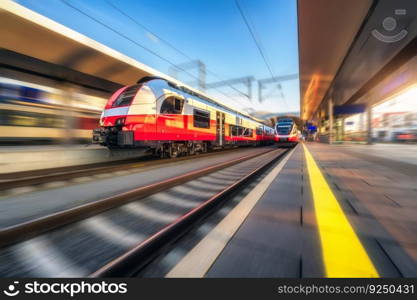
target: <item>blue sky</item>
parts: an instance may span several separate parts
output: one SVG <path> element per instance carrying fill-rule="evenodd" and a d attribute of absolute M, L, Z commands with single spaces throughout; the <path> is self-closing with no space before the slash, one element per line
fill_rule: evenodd
<path fill-rule="evenodd" d="M 169 73 L 170 65 L 186 62 L 189 58 L 202 60 L 209 70 L 207 77 L 207 83 L 228 79 L 252 75 L 257 79 L 272 77 L 254 41 L 247 28 L 234 0 L 73 0 L 18 0 L 19 3 L 31 9 L 148 65 L 165 73 Z M 258 39 L 275 76 L 298 73 L 298 57 L 296 0 L 238 0 Z M 256 82 L 254 82 L 254 98 L 251 102 L 229 87 L 224 87 L 219 90 L 208 89 L 208 93 L 233 106 L 271 112 L 299 111 L 299 86 L 298 79 L 281 83 L 283 97 L 277 88 L 277 84 L 271 84 L 263 93 L 268 96 L 262 104 L 258 103 Z M 139 26 L 109 5 L 108 1 L 146 27 L 148 31 Z M 186 74 L 180 74 L 179 79 L 192 85 L 196 83 L 196 79 Z M 135 44 L 92 19 L 96 19 L 117 31 L 121 32 L 135 42 Z M 187 57 L 168 46 L 154 35 L 158 36 L 183 52 Z M 163 60 L 137 45 L 137 43 L 164 58 Z M 91 17 L 86 16 L 65 3 L 66 1 Z M 244 85 L 235 85 L 236 89 L 246 93 Z M 196 70 L 189 69 L 193 76 L 197 76 Z"/>

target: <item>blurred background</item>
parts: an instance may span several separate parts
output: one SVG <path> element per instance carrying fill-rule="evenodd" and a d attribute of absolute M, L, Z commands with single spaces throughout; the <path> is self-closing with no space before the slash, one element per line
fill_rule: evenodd
<path fill-rule="evenodd" d="M 1 76 L 0 81 L 0 136 L 2 145 L 31 144 L 90 143 L 92 129 L 98 127 L 100 115 L 108 95 L 74 86 L 68 85 L 60 86 L 52 83 L 48 86 L 46 82 L 39 83 L 12 79 Z"/>
<path fill-rule="evenodd" d="M 385 143 L 417 143 L 417 106 L 414 104 L 417 99 L 417 86 L 412 86 L 381 103 L 373 107 L 372 112 L 372 138 L 374 142 Z M 339 141 L 348 141 L 365 142 L 367 138 L 366 126 L 368 117 L 366 113 L 358 113 L 341 120 L 337 120 L 336 125 L 336 131 L 341 131 L 343 126 L 344 133 L 337 136 Z"/>
<path fill-rule="evenodd" d="M 133 83 L 138 80 L 148 67 L 179 80 L 216 98 L 226 104 L 267 120 L 275 115 L 299 114 L 299 99 L 296 1 L 278 1 L 264 0 L 258 3 L 250 1 L 160 1 L 109 1 L 49 0 L 43 1 L 19 0 L 14 1 L 31 20 L 13 17 L 4 12 L 3 21 L 0 80 L 1 145 L 77 144 L 90 142 L 92 129 L 98 126 L 98 120 L 106 99 L 120 86 Z M 68 38 L 78 40 L 77 44 L 68 42 Z M 279 19 L 275 17 L 278 11 L 284 12 Z M 50 35 L 49 31 L 55 31 L 60 37 Z M 1 5 L 13 6 L 8 0 Z M 28 38 L 37 35 L 30 44 Z M 274 54 L 279 51 L 280 56 L 277 60 Z"/>

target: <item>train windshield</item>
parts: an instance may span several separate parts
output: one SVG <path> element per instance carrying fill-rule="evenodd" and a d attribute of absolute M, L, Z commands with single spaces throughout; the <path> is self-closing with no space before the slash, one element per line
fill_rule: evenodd
<path fill-rule="evenodd" d="M 289 119 L 282 119 L 284 120 L 279 120 L 276 127 L 278 135 L 286 135 L 290 134 L 290 133 L 292 129 L 293 124 L 293 120 Z"/>
<path fill-rule="evenodd" d="M 127 87 L 122 93 L 121 93 L 113 103 L 112 106 L 113 107 L 127 106 L 131 104 L 136 94 L 142 85 L 141 84 L 138 84 Z"/>

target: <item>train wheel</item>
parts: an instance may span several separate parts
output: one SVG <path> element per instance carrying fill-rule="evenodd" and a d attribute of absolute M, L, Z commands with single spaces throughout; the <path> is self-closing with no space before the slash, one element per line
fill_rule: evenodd
<path fill-rule="evenodd" d="M 196 153 L 194 144 L 190 144 L 188 147 L 188 154 L 191 155 L 195 155 Z"/>
<path fill-rule="evenodd" d="M 178 149 L 177 145 L 173 144 L 172 144 L 169 149 L 169 156 L 170 158 L 174 158 L 178 157 L 179 152 Z"/>
<path fill-rule="evenodd" d="M 167 151 L 165 150 L 165 146 L 163 145 L 159 146 L 158 148 L 154 150 L 155 156 L 160 158 L 161 159 L 166 158 L 167 156 Z"/>

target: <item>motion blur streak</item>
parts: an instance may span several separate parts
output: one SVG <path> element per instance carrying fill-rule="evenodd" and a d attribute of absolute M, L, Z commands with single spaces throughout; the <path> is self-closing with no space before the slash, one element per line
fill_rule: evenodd
<path fill-rule="evenodd" d="M 128 213 L 129 213 L 142 217 L 144 216 L 150 219 L 155 219 L 162 222 L 171 222 L 177 218 L 179 217 L 179 215 L 167 213 L 162 214 L 156 210 L 141 203 L 136 202 L 134 203 L 130 203 L 122 207 L 122 209 Z"/>
<path fill-rule="evenodd" d="M 155 201 L 166 204 L 168 204 L 172 205 L 173 203 L 173 197 L 165 193 L 159 193 L 151 197 L 155 200 L 153 201 Z M 180 198 L 176 198 L 178 199 L 175 199 L 175 206 L 177 206 L 185 208 L 194 208 L 197 204 L 195 201 L 191 200 L 184 199 Z"/>
<path fill-rule="evenodd" d="M 348 220 L 329 186 L 311 154 L 303 143 L 305 154 L 310 184 L 312 191 L 316 218 L 318 224 L 323 255 L 323 259 L 327 277 L 347 277 L 351 278 L 358 277 L 379 277 L 378 273 Z"/>
<path fill-rule="evenodd" d="M 92 135 L 92 129 L 98 126 L 100 113 L 106 101 L 105 95 L 97 92 L 87 91 L 91 94 L 76 86 L 64 85 L 56 87 L 16 80 L 0 76 L 0 142 L 7 144 L 29 144 L 34 143 L 38 144 L 64 142 L 81 143 L 90 142 Z"/>
<path fill-rule="evenodd" d="M 130 247 L 143 240 L 145 236 L 141 234 L 128 231 L 103 217 L 99 216 L 94 217 L 86 220 L 83 223 L 85 229 L 96 234 L 109 242 L 128 247 Z"/>
<path fill-rule="evenodd" d="M 75 267 L 71 261 L 70 261 L 58 251 L 56 251 L 51 243 L 45 237 L 36 237 L 18 245 L 18 252 L 21 257 L 22 261 L 26 261 L 28 265 L 39 267 L 40 272 L 32 275 L 33 276 L 49 277 L 53 276 L 62 277 L 76 277 L 87 274 L 86 270 Z"/>

